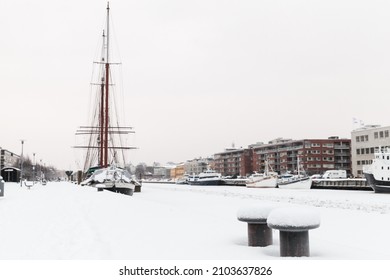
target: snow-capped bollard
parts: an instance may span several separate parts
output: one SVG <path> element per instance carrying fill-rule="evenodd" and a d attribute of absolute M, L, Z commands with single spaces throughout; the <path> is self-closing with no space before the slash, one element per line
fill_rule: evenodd
<path fill-rule="evenodd" d="M 4 181 L 2 177 L 0 175 L 0 197 L 3 197 L 4 195 Z"/>
<path fill-rule="evenodd" d="M 240 209 L 237 214 L 237 217 L 239 221 L 247 222 L 248 226 L 248 246 L 255 246 L 264 247 L 270 245 L 272 245 L 273 241 L 272 229 L 268 227 L 267 223 L 267 219 L 269 214 L 274 207 L 267 205 L 256 205 L 254 206 L 244 207 Z"/>
<path fill-rule="evenodd" d="M 279 230 L 280 242 L 280 255 L 283 257 L 293 257 L 310 256 L 309 239 L 308 230 L 320 227 L 320 218 L 319 214 L 316 210 L 311 208 L 289 207 L 274 209 L 269 215 L 267 223 L 270 228 Z"/>

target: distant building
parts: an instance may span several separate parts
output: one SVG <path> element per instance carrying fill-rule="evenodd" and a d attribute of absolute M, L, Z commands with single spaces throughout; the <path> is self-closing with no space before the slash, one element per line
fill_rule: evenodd
<path fill-rule="evenodd" d="M 346 170 L 349 175 L 351 174 L 351 139 L 341 139 L 338 137 L 330 137 L 327 139 L 311 139 L 295 140 L 279 138 L 271 141 L 267 144 L 259 143 L 248 146 L 253 150 L 253 158 L 252 165 L 253 171 L 264 172 L 267 160 L 272 170 L 281 174 L 288 172 L 297 172 L 297 159 L 300 158 L 300 164 L 309 175 L 316 174 L 323 174 L 326 170 L 337 169 Z"/>
<path fill-rule="evenodd" d="M 0 170 L 6 167 L 16 167 L 18 164 L 20 157 L 21 156 L 17 155 L 14 153 L 0 147 Z"/>
<path fill-rule="evenodd" d="M 190 175 L 194 174 L 198 174 L 210 168 L 212 169 L 214 166 L 213 160 L 209 158 L 199 158 L 195 159 L 189 160 L 188 161 L 184 163 L 184 172 Z"/>
<path fill-rule="evenodd" d="M 239 149 L 231 148 L 224 151 L 220 153 L 214 154 L 214 162 L 215 170 L 220 173 L 224 176 L 245 176 L 250 174 L 253 172 L 252 165 L 252 157 L 253 153 L 252 149 L 247 149 L 241 148 Z"/>
<path fill-rule="evenodd" d="M 354 130 L 351 133 L 351 143 L 352 165 L 353 175 L 356 177 L 363 177 L 363 165 L 371 164 L 374 157 L 374 152 L 377 148 L 386 146 L 390 146 L 390 126 L 384 127 L 379 126 L 381 125 L 367 125 Z"/>
<path fill-rule="evenodd" d="M 178 164 L 178 165 L 170 170 L 170 178 L 173 179 L 178 179 L 183 177 L 185 173 L 184 168 L 184 164 Z"/>

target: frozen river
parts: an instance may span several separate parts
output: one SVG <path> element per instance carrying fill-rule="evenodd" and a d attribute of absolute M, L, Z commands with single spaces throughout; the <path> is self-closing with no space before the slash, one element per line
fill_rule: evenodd
<path fill-rule="evenodd" d="M 149 183 L 143 185 L 142 192 L 129 196 L 108 192 L 97 192 L 94 188 L 82 187 L 66 182 L 50 182 L 46 186 L 36 185 L 29 190 L 14 183 L 5 183 L 5 196 L 0 198 L 0 237 L 7 242 L 0 242 L 0 259 L 80 260 L 84 259 L 99 260 L 124 259 L 197 260 L 231 260 L 258 259 L 279 260 L 279 234 L 274 231 L 274 244 L 265 248 L 247 247 L 246 224 L 238 221 L 236 215 L 239 208 L 248 205 L 272 204 L 278 207 L 286 206 L 305 207 L 307 211 L 318 210 L 321 216 L 321 227 L 310 231 L 310 243 L 311 259 L 327 260 L 346 259 L 390 259 L 390 194 L 376 194 L 371 191 L 305 190 L 258 189 L 227 186 L 195 186 Z"/>

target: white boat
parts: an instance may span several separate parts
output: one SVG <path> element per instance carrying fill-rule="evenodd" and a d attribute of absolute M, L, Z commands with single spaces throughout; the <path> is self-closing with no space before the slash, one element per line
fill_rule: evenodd
<path fill-rule="evenodd" d="M 284 181 L 279 181 L 278 183 L 278 187 L 281 189 L 310 189 L 312 185 L 312 178 L 307 176 L 299 176 L 295 175 L 290 178 Z"/>
<path fill-rule="evenodd" d="M 377 193 L 390 193 L 390 147 L 383 147 L 375 150 L 374 157 L 372 164 L 364 167 L 363 169 L 363 173 L 366 179 L 369 186 Z"/>
<path fill-rule="evenodd" d="M 278 187 L 281 189 L 310 189 L 312 185 L 312 178 L 308 176 L 303 172 L 301 170 L 300 165 L 299 158 L 298 156 L 297 163 L 297 175 L 294 175 L 283 178 L 282 179 L 278 181 Z"/>
<path fill-rule="evenodd" d="M 246 185 L 249 181 L 249 179 L 245 177 L 237 176 L 226 176 L 228 177 L 223 177 L 223 180 L 225 185 L 240 186 L 246 186 Z"/>
<path fill-rule="evenodd" d="M 189 178 L 188 183 L 191 185 L 221 185 L 225 184 L 220 173 L 215 172 L 214 170 L 209 169 L 205 171 L 198 174 L 200 175 L 194 176 Z"/>
<path fill-rule="evenodd" d="M 270 171 L 269 172 L 269 168 L 268 161 L 265 161 L 265 172 L 263 173 L 256 173 L 256 172 L 250 176 L 248 181 L 246 184 L 247 187 L 252 188 L 274 188 L 277 186 L 278 180 L 278 175 L 276 172 Z"/>
<path fill-rule="evenodd" d="M 188 184 L 188 181 L 190 176 L 188 174 L 184 174 L 182 177 L 177 179 L 175 183 L 176 184 Z"/>
<path fill-rule="evenodd" d="M 132 195 L 136 187 L 141 187 L 140 183 L 135 180 L 134 176 L 131 176 L 129 172 L 123 169 L 113 166 L 109 166 L 111 167 L 105 168 L 97 169 L 92 175 L 80 184 L 83 185 L 95 187 L 99 190 L 109 190 L 115 192 L 122 193 L 128 195 Z"/>

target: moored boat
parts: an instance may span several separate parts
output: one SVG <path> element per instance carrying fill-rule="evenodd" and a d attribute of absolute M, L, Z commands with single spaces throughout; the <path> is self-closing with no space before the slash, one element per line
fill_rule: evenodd
<path fill-rule="evenodd" d="M 238 186 L 246 186 L 246 185 L 249 181 L 249 179 L 245 177 L 237 176 L 231 176 L 229 177 L 224 177 L 223 180 L 225 185 Z"/>
<path fill-rule="evenodd" d="M 298 176 L 294 176 L 289 179 L 281 182 L 279 180 L 278 185 L 278 187 L 281 189 L 310 189 L 312 185 L 312 178 L 308 177 L 309 176 L 303 177 Z"/>
<path fill-rule="evenodd" d="M 252 188 L 273 188 L 277 187 L 278 179 L 278 175 L 276 172 L 270 171 L 268 170 L 270 169 L 267 161 L 266 160 L 265 165 L 265 172 L 263 173 L 256 173 L 256 172 L 250 176 L 249 175 L 248 181 L 246 184 L 247 187 Z"/>
<path fill-rule="evenodd" d="M 374 158 L 372 164 L 364 167 L 363 169 L 363 173 L 366 179 L 369 186 L 377 193 L 390 193 L 390 147 L 382 147 L 375 150 L 374 154 Z"/>
<path fill-rule="evenodd" d="M 111 167 L 103 168 L 99 169 L 93 172 L 91 176 L 82 182 L 81 181 L 81 185 L 86 185 L 98 188 L 98 190 L 104 190 L 104 189 L 128 195 L 132 195 L 134 192 L 136 187 L 141 187 L 141 184 L 135 180 L 134 176 L 131 176 L 129 172 L 123 169 L 113 166 L 109 166 Z"/>
<path fill-rule="evenodd" d="M 191 185 L 221 185 L 225 184 L 220 173 L 215 172 L 214 170 L 209 169 L 205 171 L 198 174 L 200 175 L 194 176 L 189 178 L 188 183 Z"/>
<path fill-rule="evenodd" d="M 188 181 L 190 176 L 188 174 L 184 174 L 182 177 L 178 178 L 175 182 L 175 184 L 188 184 Z"/>
<path fill-rule="evenodd" d="M 278 187 L 281 189 L 310 189 L 312 185 L 312 178 L 306 175 L 305 171 L 301 171 L 300 162 L 298 156 L 297 163 L 297 175 L 294 175 L 286 177 L 278 181 Z"/>
<path fill-rule="evenodd" d="M 107 3 L 107 13 L 106 28 L 103 32 L 101 57 L 99 57 L 99 61 L 94 63 L 100 69 L 93 71 L 97 76 L 93 77 L 94 82 L 90 84 L 96 92 L 95 103 L 92 109 L 92 116 L 90 125 L 86 126 L 82 126 L 77 130 L 76 135 L 84 135 L 88 139 L 84 139 L 84 145 L 76 145 L 75 148 L 80 148 L 86 151 L 84 158 L 84 166 L 85 180 L 81 183 L 84 185 L 95 187 L 99 190 L 108 190 L 125 194 L 132 195 L 134 191 L 139 192 L 141 184 L 134 179 L 124 168 L 126 164 L 125 155 L 124 151 L 135 148 L 123 145 L 125 142 L 124 136 L 134 132 L 132 127 L 120 125 L 118 105 L 116 101 L 113 79 L 111 65 L 116 65 L 121 63 L 111 62 L 110 39 L 110 9 Z"/>

